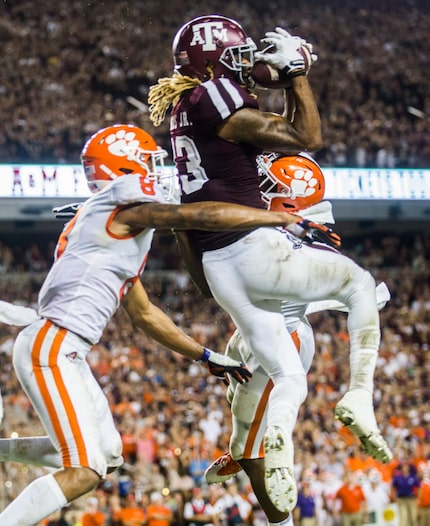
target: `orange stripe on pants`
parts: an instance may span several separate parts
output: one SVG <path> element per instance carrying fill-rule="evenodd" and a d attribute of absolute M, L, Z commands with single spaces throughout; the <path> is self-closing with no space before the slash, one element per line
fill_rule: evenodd
<path fill-rule="evenodd" d="M 62 429 L 61 423 L 59 418 L 50 392 L 47 385 L 40 359 L 41 351 L 46 337 L 49 330 L 55 326 L 48 319 L 39 332 L 35 340 L 32 351 L 32 365 L 35 376 L 40 392 L 59 442 L 63 445 L 62 450 L 63 463 L 64 467 L 71 467 L 71 461 L 69 448 Z M 88 459 L 84 442 L 77 418 L 76 413 L 65 386 L 58 363 L 58 357 L 62 343 L 67 333 L 66 329 L 54 327 L 57 332 L 53 340 L 49 353 L 48 366 L 52 373 L 55 384 L 68 417 L 73 436 L 77 446 L 79 458 L 79 463 L 84 466 L 88 466 Z"/>

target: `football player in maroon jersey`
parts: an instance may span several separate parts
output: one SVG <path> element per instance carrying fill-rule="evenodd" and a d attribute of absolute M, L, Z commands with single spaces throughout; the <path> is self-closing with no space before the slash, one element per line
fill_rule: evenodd
<path fill-rule="evenodd" d="M 265 471 L 264 478 L 267 492 L 274 506 L 265 510 L 270 522 L 277 523 L 286 519 L 296 503 L 297 491 L 293 470 L 294 454 L 292 435 L 299 408 L 307 395 L 306 376 L 291 337 L 286 329 L 280 304 L 284 300 L 307 302 L 336 298 L 347 306 L 350 343 L 351 380 L 349 390 L 336 407 L 336 416 L 358 436 L 369 454 L 385 462 L 391 458 L 391 452 L 378 430 L 373 407 L 373 380 L 380 340 L 380 328 L 373 277 L 349 259 L 319 243 L 302 243 L 277 228 L 260 228 L 252 231 L 208 232 L 191 231 L 180 239 L 184 258 L 190 262 L 194 256 L 201 256 L 205 279 L 214 298 L 230 314 L 246 344 L 274 383 L 268 403 L 268 424 L 264 438 Z M 219 15 L 209 15 L 193 19 L 179 29 L 173 41 L 174 74 L 151 87 L 149 95 L 150 116 L 154 125 L 160 125 L 171 106 L 170 130 L 174 159 L 180 181 L 183 202 L 216 201 L 239 203 L 258 208 L 266 206 L 261 199 L 256 157 L 265 150 L 285 154 L 319 150 L 322 145 L 320 116 L 307 75 L 313 62 L 304 60 L 303 48 L 311 50 L 310 44 L 280 28 L 266 34 L 262 40 L 266 47 L 262 53 L 238 22 Z M 256 57 L 292 79 L 285 98 L 290 104 L 283 115 L 261 111 L 253 89 L 252 67 Z"/>

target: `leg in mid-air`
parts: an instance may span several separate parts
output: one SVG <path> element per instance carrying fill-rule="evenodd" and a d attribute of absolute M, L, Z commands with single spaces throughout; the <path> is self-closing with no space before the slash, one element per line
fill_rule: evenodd
<path fill-rule="evenodd" d="M 349 258 L 334 250 L 318 245 L 301 245 L 282 233 L 262 228 L 240 240 L 226 250 L 213 251 L 203 254 L 203 262 L 208 282 L 216 299 L 231 315 L 256 360 L 269 375 L 274 385 L 268 398 L 267 428 L 265 434 L 266 480 L 267 490 L 278 509 L 291 509 L 295 484 L 292 479 L 292 434 L 298 410 L 306 395 L 305 374 L 291 343 L 291 336 L 282 331 L 281 300 L 276 307 L 274 299 L 308 303 L 330 299 L 343 303 L 348 310 L 348 329 L 350 337 L 350 388 L 336 410 L 336 416 L 356 434 L 369 454 L 384 463 L 391 459 L 391 452 L 378 430 L 373 409 L 373 379 L 380 339 L 379 317 L 374 279 L 368 273 Z M 229 284 L 236 283 L 236 294 L 232 298 L 228 291 Z M 267 329 L 260 335 L 259 326 Z M 344 418 L 347 409 L 348 421 Z"/>
<path fill-rule="evenodd" d="M 233 430 L 230 442 L 230 451 L 215 461 L 206 471 L 205 476 L 208 483 L 219 483 L 227 480 L 243 469 L 248 475 L 255 494 L 270 523 L 281 523 L 289 517 L 288 512 L 279 510 L 268 495 L 265 484 L 265 469 L 264 452 L 262 444 L 267 425 L 267 402 L 273 383 L 252 355 L 240 335 L 239 331 L 235 331 L 227 345 L 226 354 L 239 360 L 245 360 L 249 367 L 253 372 L 253 376 L 249 383 L 244 389 L 232 379 L 229 384 L 227 395 L 232 411 Z M 294 310 L 285 305 L 288 310 L 288 328 L 299 352 L 305 371 L 309 370 L 315 350 L 312 328 L 303 315 L 307 305 L 295 305 Z M 287 488 L 283 482 L 281 486 L 290 496 L 290 506 L 295 498 L 295 484 L 289 483 Z"/>

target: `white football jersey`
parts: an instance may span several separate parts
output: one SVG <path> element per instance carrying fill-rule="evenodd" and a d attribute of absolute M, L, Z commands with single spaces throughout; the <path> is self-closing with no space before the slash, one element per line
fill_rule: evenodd
<path fill-rule="evenodd" d="M 110 225 L 117 211 L 131 203 L 146 202 L 166 203 L 161 186 L 137 174 L 131 174 L 117 179 L 104 189 L 87 200 L 72 220 L 66 224 L 58 240 L 55 256 L 55 261 L 39 293 L 39 315 L 75 333 L 94 344 L 98 341 L 108 321 L 117 309 L 122 297 L 139 277 L 144 268 L 153 237 L 154 229 L 145 229 L 133 235 L 121 237 L 114 235 L 110 230 Z"/>

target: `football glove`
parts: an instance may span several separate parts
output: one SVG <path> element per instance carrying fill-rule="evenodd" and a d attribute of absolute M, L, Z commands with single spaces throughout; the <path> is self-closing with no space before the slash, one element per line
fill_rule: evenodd
<path fill-rule="evenodd" d="M 314 64 L 318 59 L 318 55 L 316 55 L 313 51 L 313 45 L 305 40 L 301 38 L 301 49 L 303 53 L 307 56 L 309 64 L 309 68 L 310 70 L 310 66 Z"/>
<path fill-rule="evenodd" d="M 312 243 L 316 241 L 337 248 L 341 246 L 341 237 L 330 228 L 322 224 L 316 223 L 307 219 L 301 219 L 300 221 L 288 225 L 284 228 L 297 237 L 308 243 Z"/>
<path fill-rule="evenodd" d="M 241 384 L 248 382 L 252 375 L 252 374 L 244 364 L 206 348 L 204 348 L 203 354 L 198 362 L 207 366 L 211 374 L 217 377 L 225 379 L 227 374 L 229 374 Z"/>
<path fill-rule="evenodd" d="M 80 207 L 81 207 L 82 203 L 72 203 L 53 208 L 52 211 L 57 219 L 66 220 L 72 219 L 76 214 Z"/>
<path fill-rule="evenodd" d="M 255 53 L 255 60 L 264 62 L 270 65 L 280 71 L 286 76 L 291 77 L 306 74 L 306 68 L 304 56 L 300 51 L 304 41 L 299 37 L 293 36 L 284 29 L 277 27 L 274 32 L 267 32 L 261 42 L 265 43 L 270 46 L 263 51 Z"/>

